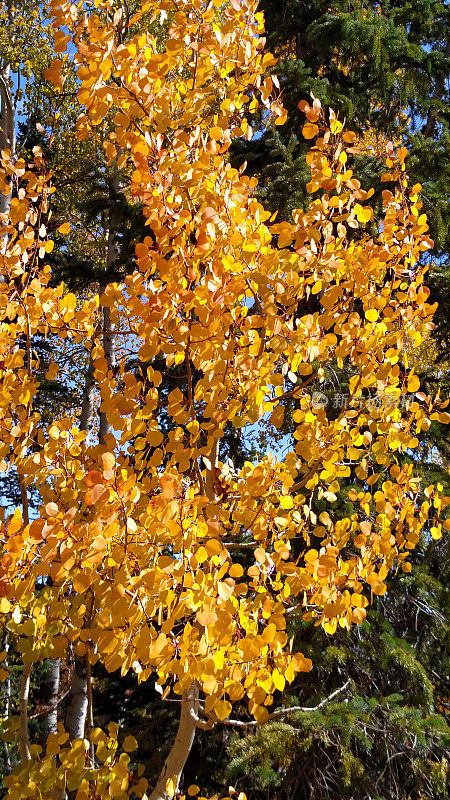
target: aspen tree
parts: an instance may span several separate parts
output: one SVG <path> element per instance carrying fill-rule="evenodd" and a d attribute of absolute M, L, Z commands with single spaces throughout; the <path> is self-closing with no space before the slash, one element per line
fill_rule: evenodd
<path fill-rule="evenodd" d="M 270 719 L 274 694 L 313 664 L 294 649 L 285 629 L 292 614 L 303 612 L 328 632 L 363 621 L 371 596 L 384 594 L 389 569 L 409 569 L 408 556 L 422 533 L 439 539 L 447 500 L 431 485 L 419 507 L 414 469 L 400 457 L 417 446 L 417 434 L 434 420 L 449 421 L 439 399 L 420 395 L 418 379 L 405 360 L 405 341 L 420 343 L 433 324 L 420 255 L 431 246 L 415 187 L 408 187 L 404 149 L 387 145 L 387 169 L 397 188 L 384 194 L 385 214 L 379 231 L 370 232 L 372 189 L 363 189 L 350 169 L 355 137 L 331 111 L 303 103 L 311 184 L 322 196 L 294 214 L 294 222 L 277 224 L 254 197 L 255 181 L 229 165 L 227 154 L 232 138 L 252 135 L 243 110 L 263 104 L 276 125 L 285 119 L 273 79 L 260 77 L 273 60 L 263 51 L 262 20 L 253 1 L 154 0 L 137 7 L 123 36 L 123 8 L 96 2 L 52 4 L 57 60 L 46 75 L 60 90 L 72 58 L 79 79 L 77 136 L 93 138 L 106 117 L 112 126 L 104 149 L 110 164 L 130 175 L 130 197 L 140 201 L 151 235 L 136 246 L 136 267 L 122 283 L 111 282 L 83 300 L 51 281 L 45 255 L 53 249 L 43 220 L 50 211 L 51 177 L 37 148 L 33 170 L 5 155 L 1 164 L 21 183 L 16 203 L 11 208 L 0 298 L 1 410 L 3 468 L 19 469 L 27 486 L 38 487 L 42 501 L 37 519 L 26 520 L 19 509 L 3 524 L 0 569 L 1 615 L 25 662 L 18 734 L 22 763 L 6 780 L 9 799 L 66 793 L 79 799 L 134 796 L 165 800 L 177 793 L 197 728 L 257 726 Z M 130 735 L 118 746 L 118 726 L 94 727 L 73 741 L 62 727 L 48 737 L 45 753 L 29 741 L 27 726 L 27 678 L 34 662 L 65 657 L 71 648 L 90 668 L 100 661 L 108 670 L 134 671 L 140 681 L 153 681 L 181 707 L 178 733 L 155 788 L 149 786 L 129 757 L 139 745 Z M 36 360 L 29 343 L 37 332 L 81 344 L 92 359 L 93 401 L 107 422 L 96 438 L 74 412 L 39 430 L 39 449 L 31 445 L 39 419 L 33 408 Z M 220 461 L 224 425 L 282 424 L 287 374 L 297 400 L 295 446 L 285 455 L 268 452 L 235 474 Z M 332 358 L 349 365 L 348 406 L 331 421 L 308 388 Z M 168 365 L 185 364 L 188 391 L 172 390 L 166 410 L 174 425 L 168 432 L 157 422 L 162 374 L 150 364 L 162 353 Z M 353 468 L 356 472 L 358 512 L 343 518 L 332 510 L 337 490 Z M 129 348 L 147 368 L 144 384 L 122 359 L 113 364 L 107 341 Z M 320 298 L 319 311 L 297 315 L 302 302 L 312 295 Z M 310 504 L 314 495 L 326 498 L 328 510 L 315 517 Z M 374 390 L 383 401 L 369 410 L 364 398 Z M 293 712 L 287 708 L 272 712 L 278 718 Z M 239 554 L 244 548 L 248 556 L 245 569 Z M 41 590 L 42 575 L 51 579 Z"/>

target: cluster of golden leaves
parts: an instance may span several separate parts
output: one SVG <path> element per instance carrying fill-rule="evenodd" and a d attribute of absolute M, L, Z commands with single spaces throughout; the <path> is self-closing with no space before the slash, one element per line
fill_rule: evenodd
<path fill-rule="evenodd" d="M 122 15 L 109 13 L 112 3 L 53 3 L 55 38 L 60 56 L 46 77 L 62 88 L 66 61 L 74 56 L 78 71 L 80 113 L 77 136 L 93 137 L 109 123 L 106 156 L 130 177 L 130 196 L 143 202 L 145 218 L 155 234 L 136 246 L 136 269 L 120 284 L 111 282 L 101 294 L 81 302 L 61 286 L 51 287 L 44 254 L 52 248 L 38 217 L 51 194 L 39 152 L 32 172 L 2 156 L 4 175 L 13 173 L 20 187 L 12 205 L 0 295 L 0 395 L 3 468 L 16 470 L 24 486 L 37 488 L 43 501 L 37 518 L 28 523 L 18 509 L 1 529 L 0 612 L 26 662 L 66 655 L 68 647 L 111 670 L 134 671 L 145 681 L 156 671 L 160 685 L 180 696 L 194 681 L 204 694 L 204 714 L 225 720 L 235 702 L 247 698 L 250 714 L 264 723 L 275 692 L 312 664 L 293 650 L 285 628 L 290 614 L 305 611 L 329 632 L 363 621 L 369 593 L 384 594 L 387 571 L 403 566 L 423 531 L 441 536 L 442 487 L 427 486 L 425 502 L 417 503 L 418 482 L 402 454 L 413 450 L 432 419 L 447 421 L 449 416 L 419 391 L 419 379 L 404 361 L 404 342 L 422 343 L 433 324 L 420 258 L 430 244 L 416 186 L 409 188 L 405 168 L 406 151 L 388 145 L 384 219 L 374 227 L 370 196 L 351 172 L 355 138 L 330 111 L 326 116 L 318 101 L 303 107 L 308 120 L 302 132 L 314 142 L 307 159 L 311 170 L 310 191 L 322 193 L 289 222 L 276 223 L 253 196 L 256 182 L 230 166 L 226 154 L 233 137 L 251 135 L 243 112 L 263 103 L 283 121 L 271 78 L 261 78 L 272 58 L 262 52 L 261 19 L 252 0 L 187 0 L 146 2 L 139 12 L 167 25 L 164 43 L 149 29 L 123 42 L 116 36 Z M 32 338 L 50 335 L 82 344 L 91 352 L 103 409 L 113 429 L 104 445 L 91 445 L 68 417 L 43 426 L 32 406 L 37 389 Z M 228 422 L 241 427 L 268 416 L 276 427 L 283 423 L 286 375 L 294 383 L 296 446 L 282 459 L 270 454 L 234 473 L 223 469 L 221 496 L 207 489 L 215 468 L 209 459 Z M 149 366 L 144 383 L 123 364 L 113 373 L 101 345 L 100 310 L 109 306 L 116 338 L 129 336 L 142 363 L 163 355 L 169 365 L 185 364 L 188 394 L 176 389 L 169 394 L 167 412 L 174 424 L 168 434 L 158 422 L 162 374 Z M 368 389 L 391 398 L 416 395 L 407 408 L 389 401 L 370 411 L 349 405 L 333 419 L 313 403 L 307 384 L 321 379 L 329 362 L 350 369 L 348 394 L 356 400 Z M 348 493 L 357 510 L 348 517 L 333 519 L 332 503 L 353 468 L 358 482 Z M 301 302 L 318 295 L 321 311 L 302 313 Z M 326 498 L 330 508 L 316 519 L 312 498 Z M 127 798 L 128 777 L 109 796 Z"/>

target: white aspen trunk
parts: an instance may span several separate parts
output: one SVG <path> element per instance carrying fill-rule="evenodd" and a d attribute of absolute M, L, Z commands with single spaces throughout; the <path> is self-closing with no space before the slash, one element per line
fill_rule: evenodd
<path fill-rule="evenodd" d="M 8 671 L 8 675 L 4 682 L 5 699 L 4 702 L 3 715 L 5 722 L 9 721 L 11 698 L 11 682 Z M 3 742 L 5 762 L 5 770 L 8 775 L 11 774 L 12 769 L 9 745 L 6 741 Z M 5 631 L 2 642 L 2 647 L 6 655 L 3 663 L 6 670 L 8 670 L 8 658 L 9 646 L 8 633 Z"/>
<path fill-rule="evenodd" d="M 90 358 L 85 380 L 85 384 L 83 394 L 82 405 L 79 423 L 79 429 L 87 432 L 87 442 L 89 437 L 92 426 L 94 413 L 94 393 L 95 387 L 93 358 Z"/>
<path fill-rule="evenodd" d="M 5 65 L 0 68 L 0 150 L 10 150 L 12 159 L 15 160 L 16 150 L 16 136 L 15 132 L 16 124 L 16 111 L 10 81 L 10 65 Z M 8 239 L 6 233 L 1 233 L 1 229 L 5 226 L 9 214 L 11 202 L 11 193 L 6 195 L 0 192 L 0 214 L 6 216 L 0 219 L 0 255 L 4 255 L 6 251 Z M 3 275 L 0 275 L 0 282 L 4 281 Z"/>
<path fill-rule="evenodd" d="M 19 699 L 19 752 L 22 763 L 27 763 L 30 759 L 28 724 L 28 706 L 30 681 L 32 666 L 32 662 L 25 662 L 23 667 Z"/>
<path fill-rule="evenodd" d="M 69 695 L 69 700 L 65 714 L 65 730 L 69 734 L 70 740 L 84 738 L 86 719 L 88 704 L 88 698 L 86 674 L 86 663 L 84 658 L 75 656 L 74 668 Z"/>
<path fill-rule="evenodd" d="M 43 723 L 45 738 L 52 734 L 57 734 L 58 710 L 57 706 L 58 702 L 60 679 L 60 659 L 52 659 L 49 663 L 46 679 L 46 683 L 49 688 L 49 693 L 48 704 L 50 709 L 44 718 Z"/>
<path fill-rule="evenodd" d="M 175 740 L 170 752 L 166 759 L 158 781 L 148 800 L 170 800 L 172 794 L 167 792 L 166 786 L 168 780 L 173 779 L 175 792 L 177 792 L 181 775 L 195 739 L 196 726 L 194 720 L 197 711 L 198 699 L 198 689 L 193 685 L 182 696 L 180 720 Z"/>

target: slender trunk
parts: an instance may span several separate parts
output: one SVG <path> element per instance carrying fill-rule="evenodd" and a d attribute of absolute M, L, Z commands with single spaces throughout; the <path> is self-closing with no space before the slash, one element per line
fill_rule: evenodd
<path fill-rule="evenodd" d="M 57 734 L 58 710 L 58 701 L 60 681 L 60 659 L 50 659 L 45 682 L 48 689 L 48 702 L 49 710 L 43 720 L 43 725 L 45 741 L 50 734 Z"/>
<path fill-rule="evenodd" d="M 23 521 L 25 525 L 29 525 L 29 507 L 27 490 L 26 486 L 23 481 L 23 479 L 19 474 L 19 480 L 21 497 L 22 509 L 22 515 Z"/>
<path fill-rule="evenodd" d="M 10 713 L 11 691 L 11 682 L 9 672 L 4 682 L 5 701 L 4 702 L 3 716 L 6 723 L 8 722 Z M 11 774 L 12 768 L 10 755 L 9 744 L 5 741 L 3 742 L 5 763 L 5 770 L 8 775 Z M 8 671 L 8 659 L 9 646 L 8 633 L 5 631 L 2 642 L 2 647 L 6 654 L 3 664 L 5 669 Z"/>
<path fill-rule="evenodd" d="M 16 111 L 10 81 L 10 66 L 6 65 L 0 69 L 0 151 L 5 150 L 10 150 L 11 158 L 15 159 L 16 142 L 15 129 L 15 123 Z M 5 217 L 0 217 L 0 255 L 4 255 L 7 248 L 8 238 L 6 233 L 1 233 L 1 229 L 7 224 L 11 202 L 11 192 L 6 195 L 0 192 L 0 215 L 5 215 Z M 3 275 L 0 275 L 0 282 L 4 281 Z"/>
<path fill-rule="evenodd" d="M 86 674 L 86 662 L 84 657 L 75 656 L 74 668 L 68 702 L 65 714 L 65 729 L 69 736 L 71 741 L 75 739 L 83 739 L 85 733 L 86 717 L 88 705 L 88 698 Z"/>
<path fill-rule="evenodd" d="M 167 780 L 173 779 L 175 794 L 178 789 L 180 778 L 190 751 L 194 742 L 196 729 L 193 717 L 196 713 L 198 701 L 198 689 L 193 685 L 182 696 L 180 721 L 174 743 L 166 760 L 155 788 L 151 794 L 148 800 L 170 800 L 174 792 L 167 792 Z"/>
<path fill-rule="evenodd" d="M 23 667 L 20 691 L 19 700 L 19 750 L 22 763 L 27 763 L 30 759 L 29 739 L 28 728 L 28 706 L 30 681 L 32 666 L 32 662 L 25 662 Z"/>

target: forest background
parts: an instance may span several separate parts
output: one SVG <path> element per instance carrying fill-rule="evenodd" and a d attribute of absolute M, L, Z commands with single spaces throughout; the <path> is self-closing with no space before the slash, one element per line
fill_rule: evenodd
<path fill-rule="evenodd" d="M 210 732 L 199 731 L 185 769 L 183 785 L 199 784 L 206 793 L 222 795 L 230 785 L 253 800 L 267 798 L 317 800 L 321 798 L 434 799 L 448 796 L 449 629 L 448 542 L 424 535 L 412 554 L 412 570 L 390 576 L 386 594 L 375 597 L 365 621 L 349 630 L 339 627 L 332 636 L 309 620 L 293 619 L 290 633 L 314 666 L 276 694 L 274 708 L 296 705 L 312 709 L 238 733 L 226 727 Z M 421 183 L 420 197 L 435 247 L 426 253 L 431 300 L 439 304 L 431 339 L 407 354 L 420 377 L 421 391 L 449 397 L 450 281 L 448 214 L 449 176 L 449 7 L 435 0 L 336 2 L 289 0 L 262 0 L 268 49 L 278 60 L 269 70 L 277 75 L 288 121 L 276 127 L 265 113 L 247 114 L 256 134 L 251 140 L 235 140 L 230 151 L 231 164 L 258 178 L 257 197 L 281 222 L 291 219 L 292 210 L 306 206 L 312 193 L 306 155 L 310 145 L 300 133 L 306 119 L 298 104 L 318 97 L 324 108 L 332 107 L 359 137 L 355 171 L 364 187 L 375 187 L 375 208 L 381 210 L 387 141 L 408 148 L 407 170 L 413 184 Z M 48 71 L 56 54 L 45 4 L 31 1 L 1 4 L 0 58 L 3 119 L 13 119 L 16 158 L 32 159 L 33 148 L 39 146 L 55 177 L 55 247 L 48 257 L 56 283 L 62 280 L 77 297 L 84 298 L 100 286 L 128 272 L 134 260 L 134 244 L 147 235 L 137 208 L 129 203 L 121 186 L 107 171 L 101 151 L 75 138 L 75 86 L 67 84 L 64 92 L 55 92 Z M 92 675 L 93 710 L 96 726 L 119 720 L 124 737 L 135 737 L 150 783 L 158 775 L 177 729 L 177 709 L 161 698 L 150 680 L 139 685 L 135 676 L 106 671 L 98 664 Z M 75 657 L 71 663 L 45 661 L 33 673 L 29 704 L 31 741 L 42 742 L 57 720 L 67 719 L 83 671 Z M 46 421 L 80 406 L 84 389 L 75 370 L 77 354 L 69 351 L 58 353 L 64 379 L 47 374 L 48 342 L 37 343 L 42 371 L 37 408 Z M 282 429 L 228 430 L 222 455 L 237 470 L 268 447 L 282 450 L 293 437 L 295 403 L 287 401 Z M 424 485 L 439 482 L 449 495 L 450 439 L 447 427 L 435 420 L 412 457 Z M 3 782 L 19 758 L 12 728 L 19 701 L 21 666 L 4 635 L 3 656 L 10 669 L 0 693 L 4 734 L 0 771 Z M 0 475 L 5 520 L 22 499 L 20 482 L 13 472 Z M 330 412 L 341 407 L 345 393 L 338 376 L 330 369 L 320 387 Z M 115 258 L 109 261 L 103 256 L 107 228 L 118 230 Z M 166 395 L 180 382 L 181 368 L 167 369 Z M 123 3 L 123 36 L 133 9 Z M 163 42 L 169 20 L 156 21 Z M 40 499 L 30 497 L 30 518 Z"/>

